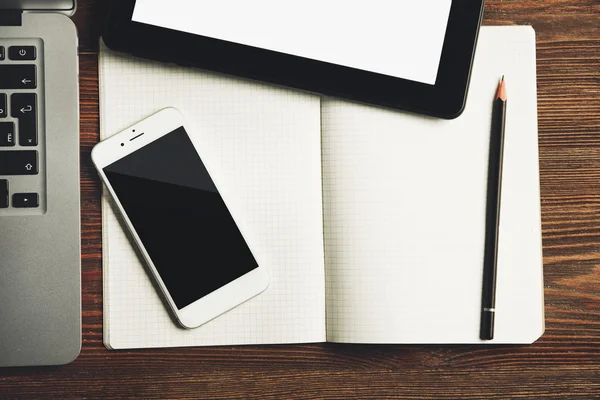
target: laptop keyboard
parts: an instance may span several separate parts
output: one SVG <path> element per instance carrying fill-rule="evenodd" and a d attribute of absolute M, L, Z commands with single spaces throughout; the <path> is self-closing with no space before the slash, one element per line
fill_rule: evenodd
<path fill-rule="evenodd" d="M 25 215 L 40 215 L 46 212 L 45 160 L 44 105 L 43 41 L 37 39 L 0 39 L 0 216 Z"/>

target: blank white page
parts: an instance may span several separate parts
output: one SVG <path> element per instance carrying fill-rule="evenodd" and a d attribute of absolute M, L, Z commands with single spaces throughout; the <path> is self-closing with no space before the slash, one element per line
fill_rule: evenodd
<path fill-rule="evenodd" d="M 204 148 L 203 157 L 220 184 L 221 194 L 247 227 L 259 257 L 271 276 L 270 288 L 258 296 L 197 329 L 186 331 L 173 322 L 105 196 L 103 203 L 104 273 L 104 341 L 107 347 L 116 349 L 129 348 L 307 342 L 321 342 L 325 340 L 324 268 L 323 259 L 320 132 L 320 99 L 315 96 L 210 73 L 143 60 L 112 52 L 102 47 L 100 57 L 101 128 L 103 139 L 165 107 L 172 106 L 182 111 L 188 123 L 190 135 Z"/>
<path fill-rule="evenodd" d="M 491 343 L 531 343 L 543 333 L 544 328 L 536 85 L 536 55 L 534 30 L 529 27 L 483 27 L 480 35 L 466 110 L 457 120 L 446 121 L 335 100 L 323 100 L 323 160 L 326 272 L 327 332 L 329 341 L 376 343 L 483 343 L 479 339 L 484 243 L 487 171 L 492 106 L 500 76 L 507 75 L 508 103 L 499 246 L 495 339 Z"/>

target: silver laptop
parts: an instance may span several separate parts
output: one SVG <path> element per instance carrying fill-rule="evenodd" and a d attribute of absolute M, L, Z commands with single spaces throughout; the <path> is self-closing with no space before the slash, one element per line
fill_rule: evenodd
<path fill-rule="evenodd" d="M 81 343 L 81 288 L 79 160 L 79 123 L 77 33 L 74 25 L 67 15 L 75 12 L 75 0 L 0 0 L 0 366 L 56 365 L 71 362 L 79 354 Z"/>

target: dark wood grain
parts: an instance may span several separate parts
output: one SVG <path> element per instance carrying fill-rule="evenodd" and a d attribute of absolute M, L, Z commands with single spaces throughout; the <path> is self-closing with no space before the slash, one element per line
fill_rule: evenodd
<path fill-rule="evenodd" d="M 309 345 L 230 347 L 151 350 L 110 352 L 102 346 L 102 294 L 100 184 L 90 163 L 90 150 L 99 138 L 97 57 L 98 39 L 104 22 L 105 2 L 100 0 L 80 0 L 76 21 L 79 29 L 81 48 L 81 141 L 83 252 L 83 348 L 80 357 L 72 364 L 62 367 L 0 370 L 0 399 L 25 398 L 126 398 L 161 399 L 165 398 L 280 399 L 297 398 L 350 399 L 391 398 L 456 399 L 561 398 L 588 399 L 600 397 L 600 2 L 596 0 L 487 0 L 485 24 L 532 24 L 537 31 L 541 177 L 547 330 L 543 338 L 531 346 L 417 346 Z"/>

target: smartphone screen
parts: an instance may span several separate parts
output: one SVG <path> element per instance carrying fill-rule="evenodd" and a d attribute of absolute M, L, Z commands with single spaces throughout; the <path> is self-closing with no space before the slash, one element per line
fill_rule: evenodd
<path fill-rule="evenodd" d="M 178 309 L 182 309 L 214 291 L 259 267 L 255 259 L 184 128 L 181 127 L 102 169 L 105 174 Z"/>

